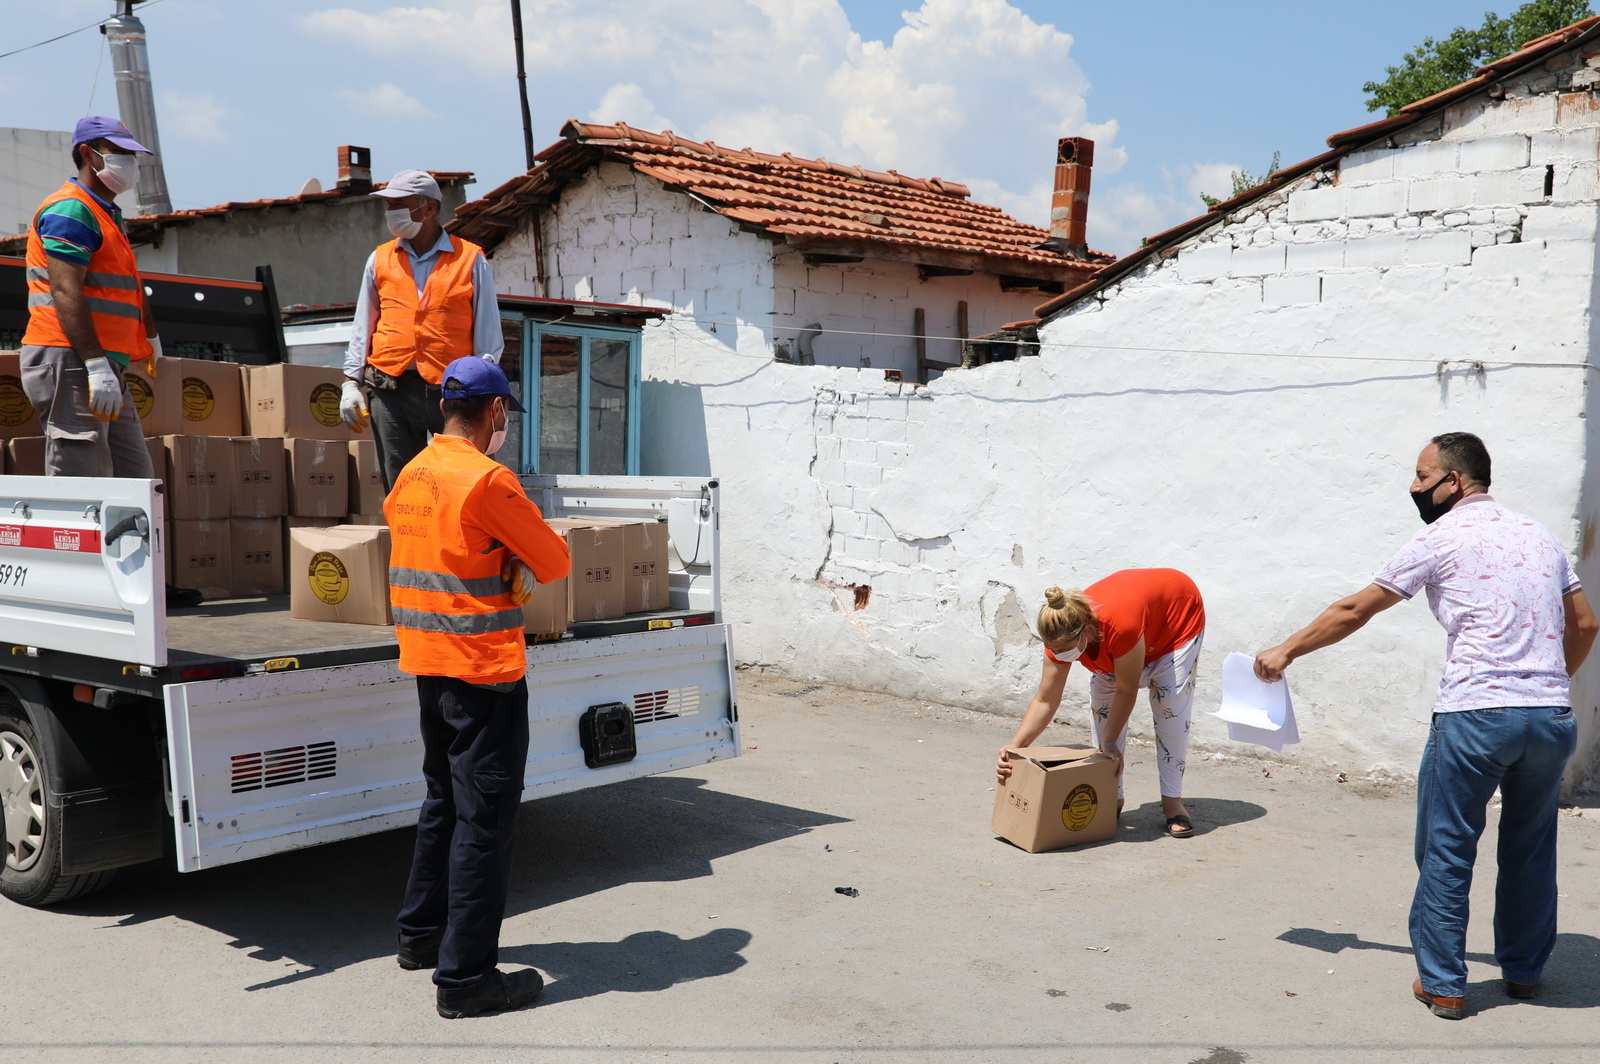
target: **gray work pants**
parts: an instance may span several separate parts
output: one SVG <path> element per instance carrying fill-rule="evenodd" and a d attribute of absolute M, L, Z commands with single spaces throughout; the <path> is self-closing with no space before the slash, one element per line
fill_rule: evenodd
<path fill-rule="evenodd" d="M 386 493 L 391 490 L 401 470 L 428 445 L 429 433 L 440 433 L 443 429 L 439 386 L 428 384 L 413 367 L 395 378 L 379 374 L 369 368 L 366 374 L 368 402 L 380 468 Z"/>
<path fill-rule="evenodd" d="M 24 345 L 20 354 L 21 381 L 27 398 L 39 412 L 46 440 L 46 475 L 153 479 L 157 478 L 143 436 L 139 416 L 125 382 L 122 391 L 122 411 L 117 419 L 106 423 L 95 418 L 90 406 L 87 371 L 73 348 Z M 123 366 L 111 360 L 120 379 L 124 376 Z"/>

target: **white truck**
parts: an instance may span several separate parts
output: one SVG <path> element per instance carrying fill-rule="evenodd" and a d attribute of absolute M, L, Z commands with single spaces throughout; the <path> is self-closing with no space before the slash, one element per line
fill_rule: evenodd
<path fill-rule="evenodd" d="M 160 481 L 0 476 L 0 799 L 4 857 L 0 893 L 18 904 L 45 906 L 101 889 L 119 867 L 162 857 L 169 832 L 180 871 L 193 871 L 414 824 L 425 790 L 414 681 L 399 670 L 392 628 L 293 620 L 286 595 L 216 603 L 166 615 L 163 498 Z M 523 485 L 546 516 L 665 520 L 669 535 L 670 609 L 572 625 L 566 637 L 527 646 L 530 730 L 525 800 L 706 763 L 738 755 L 739 728 L 730 632 L 720 612 L 718 483 L 708 478 L 527 476 Z M 593 707 L 602 707 L 604 757 L 584 750 L 579 723 Z"/>

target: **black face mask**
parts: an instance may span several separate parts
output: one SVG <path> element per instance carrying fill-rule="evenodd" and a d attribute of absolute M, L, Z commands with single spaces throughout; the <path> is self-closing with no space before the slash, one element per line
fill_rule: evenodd
<path fill-rule="evenodd" d="M 1433 493 L 1449 476 L 1448 471 L 1431 486 L 1410 494 L 1422 520 L 1426 524 L 1431 525 L 1451 509 L 1458 499 L 1454 493 L 1442 503 L 1433 502 Z"/>

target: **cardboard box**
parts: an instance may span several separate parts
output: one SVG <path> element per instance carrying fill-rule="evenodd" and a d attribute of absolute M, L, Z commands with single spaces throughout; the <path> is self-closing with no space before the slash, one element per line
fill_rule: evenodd
<path fill-rule="evenodd" d="M 341 370 L 334 368 L 287 364 L 248 367 L 245 371 L 246 433 L 257 436 L 352 441 L 357 435 L 345 426 L 340 415 L 340 403 L 345 376 Z"/>
<path fill-rule="evenodd" d="M 153 469 L 154 478 L 165 483 L 169 478 L 165 441 L 163 437 L 155 436 L 146 436 L 145 441 Z"/>
<path fill-rule="evenodd" d="M 225 519 L 231 515 L 231 477 L 232 447 L 231 438 L 194 435 L 170 435 L 162 437 L 167 457 L 167 514 L 173 520 Z"/>
<path fill-rule="evenodd" d="M 530 600 L 523 607 L 526 634 L 541 640 L 558 638 L 568 630 L 569 620 L 569 577 L 539 586 Z"/>
<path fill-rule="evenodd" d="M 45 476 L 45 436 L 16 438 L 6 441 L 7 460 L 6 464 L 8 472 L 12 475 L 25 476 Z"/>
<path fill-rule="evenodd" d="M 40 436 L 43 432 L 37 412 L 22 389 L 19 351 L 5 351 L 0 353 L 0 441 L 23 437 Z"/>
<path fill-rule="evenodd" d="M 310 518 L 291 515 L 283 518 L 282 556 L 285 560 L 286 566 L 290 553 L 290 534 L 294 528 L 308 528 L 325 529 L 347 523 L 343 517 L 321 518 Z"/>
<path fill-rule="evenodd" d="M 231 596 L 230 551 L 230 522 L 226 518 L 218 520 L 174 520 L 169 523 L 169 536 L 167 544 L 170 571 L 169 582 L 178 587 L 199 590 L 208 598 L 226 598 Z"/>
<path fill-rule="evenodd" d="M 341 518 L 349 512 L 349 453 L 345 443 L 313 439 L 285 439 L 284 443 L 289 487 L 288 496 L 288 514 L 296 516 Z"/>
<path fill-rule="evenodd" d="M 261 518 L 282 517 L 287 513 L 287 485 L 285 448 L 279 439 L 264 439 L 251 436 L 230 438 L 230 512 L 232 516 Z"/>
<path fill-rule="evenodd" d="M 554 519 L 547 523 L 565 537 L 571 557 L 571 572 L 568 579 L 570 620 L 576 622 L 620 617 L 626 614 L 625 563 L 622 529 L 617 526 L 606 526 L 590 520 Z"/>
<path fill-rule="evenodd" d="M 991 827 L 995 833 L 1030 853 L 1068 848 L 1115 837 L 1117 789 L 1115 761 L 1089 746 L 1006 748 L 1013 770 L 1005 784 L 997 787 Z"/>
<path fill-rule="evenodd" d="M 257 518 L 230 518 L 230 589 L 235 597 L 280 594 L 285 590 L 284 538 L 283 519 L 279 517 Z"/>
<path fill-rule="evenodd" d="M 387 521 L 381 512 L 374 514 L 350 514 L 344 523 L 354 525 L 386 525 Z"/>
<path fill-rule="evenodd" d="M 182 416 L 182 372 L 177 359 L 163 359 L 163 371 L 154 379 L 147 374 L 148 363 L 144 361 L 131 363 L 125 374 L 125 381 L 135 409 L 139 415 L 142 433 L 147 437 L 186 433 L 188 428 Z"/>
<path fill-rule="evenodd" d="M 386 497 L 374 439 L 350 440 L 347 444 L 349 455 L 349 512 L 353 514 L 381 514 Z"/>
<path fill-rule="evenodd" d="M 183 421 L 182 426 L 172 431 L 215 436 L 243 436 L 243 388 L 241 367 L 237 364 L 200 359 L 164 359 L 158 386 L 171 374 L 179 383 L 179 408 Z M 159 410 L 160 395 L 155 399 Z"/>
<path fill-rule="evenodd" d="M 587 519 L 595 525 L 619 528 L 623 534 L 626 613 L 632 613 L 664 610 L 669 609 L 667 549 L 667 527 L 665 521 L 598 519 Z"/>
<path fill-rule="evenodd" d="M 291 549 L 287 578 L 291 599 L 291 618 L 382 625 L 392 624 L 388 586 L 389 530 L 382 526 L 339 526 L 322 529 L 301 527 L 290 530 Z"/>

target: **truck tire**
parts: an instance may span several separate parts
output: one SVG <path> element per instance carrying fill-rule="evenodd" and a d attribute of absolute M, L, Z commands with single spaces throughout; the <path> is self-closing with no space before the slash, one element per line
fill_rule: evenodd
<path fill-rule="evenodd" d="M 60 836 L 56 821 L 59 810 L 51 810 L 44 747 L 22 706 L 7 694 L 0 692 L 0 841 L 4 862 L 0 866 L 0 894 L 18 903 L 40 908 L 89 894 L 106 886 L 114 876 L 115 869 L 79 875 L 62 874 Z"/>

